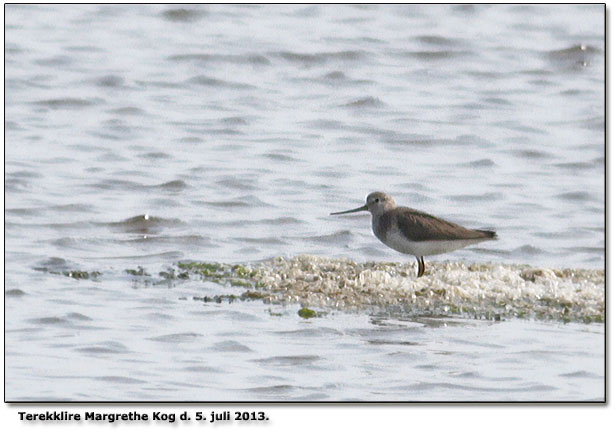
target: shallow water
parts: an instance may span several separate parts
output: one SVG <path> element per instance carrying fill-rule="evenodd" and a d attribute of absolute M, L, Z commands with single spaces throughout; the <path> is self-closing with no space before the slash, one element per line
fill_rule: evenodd
<path fill-rule="evenodd" d="M 413 317 L 388 313 L 350 313 L 332 310 L 319 318 L 303 319 L 297 313 L 300 306 L 265 304 L 261 301 L 203 301 L 203 296 L 238 293 L 237 288 L 222 288 L 217 284 L 189 281 L 169 288 L 167 284 L 147 287 L 125 281 L 94 282 L 61 278 L 49 293 L 49 282 L 32 289 L 24 296 L 7 298 L 7 310 L 33 311 L 14 316 L 7 330 L 7 397 L 11 400 L 269 400 L 379 400 L 383 401 L 476 400 L 594 400 L 602 398 L 604 374 L 604 325 L 515 320 L 495 321 L 454 318 Z"/>
<path fill-rule="evenodd" d="M 449 259 L 452 267 L 486 263 L 515 266 L 528 264 L 542 274 L 565 269 L 604 269 L 604 10 L 601 5 L 401 6 L 284 6 L 10 5 L 6 7 L 5 175 L 6 297 L 6 397 L 10 400 L 76 399 L 83 400 L 259 400 L 282 399 L 345 400 L 529 400 L 598 399 L 603 397 L 604 324 L 565 323 L 554 316 L 531 322 L 503 314 L 504 321 L 474 320 L 463 314 L 437 318 L 362 308 L 354 311 L 322 305 L 323 316 L 305 321 L 296 314 L 304 298 L 278 305 L 257 301 L 202 302 L 204 295 L 240 295 L 245 289 L 194 279 L 170 282 L 160 275 L 181 260 L 251 264 L 279 256 L 290 258 L 304 254 L 364 261 L 413 262 L 380 244 L 372 235 L 368 215 L 329 217 L 328 212 L 357 207 L 372 190 L 385 190 L 399 202 L 472 227 L 497 230 L 499 240 L 427 260 L 428 272 Z M 599 286 L 576 281 L 561 291 L 559 283 L 545 282 L 556 298 L 572 301 L 570 307 L 600 303 Z M 477 294 L 501 273 L 488 271 L 459 279 L 459 288 Z M 124 270 L 141 267 L 163 283 L 146 284 Z M 78 271 L 101 272 L 101 276 L 80 280 Z"/>

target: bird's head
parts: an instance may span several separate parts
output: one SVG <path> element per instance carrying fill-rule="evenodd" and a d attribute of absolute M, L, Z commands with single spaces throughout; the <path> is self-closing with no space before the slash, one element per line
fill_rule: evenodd
<path fill-rule="evenodd" d="M 378 216 L 383 214 L 387 211 L 395 208 L 396 206 L 395 202 L 390 196 L 385 193 L 381 192 L 372 192 L 367 196 L 366 200 L 366 204 L 360 207 L 346 211 L 331 213 L 331 215 L 336 215 L 352 213 L 362 211 L 368 211 L 374 216 Z"/>

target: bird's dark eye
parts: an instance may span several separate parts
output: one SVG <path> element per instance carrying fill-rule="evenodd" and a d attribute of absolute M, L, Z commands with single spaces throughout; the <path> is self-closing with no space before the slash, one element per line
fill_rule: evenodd
<path fill-rule="evenodd" d="M 375 201 L 377 204 L 379 202 L 379 198 L 376 198 Z"/>

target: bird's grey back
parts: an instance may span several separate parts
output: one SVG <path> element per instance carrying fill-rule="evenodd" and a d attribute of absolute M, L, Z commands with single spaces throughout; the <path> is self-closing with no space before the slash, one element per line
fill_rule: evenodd
<path fill-rule="evenodd" d="M 393 210 L 386 213 L 380 217 L 378 222 L 374 227 L 374 233 L 381 241 L 385 236 L 387 231 L 396 226 L 403 234 L 408 239 L 415 242 L 441 240 L 477 239 L 486 238 L 484 239 L 495 238 L 495 232 L 491 231 L 476 230 L 468 229 L 452 222 L 447 221 L 417 210 L 405 207 L 398 207 Z"/>

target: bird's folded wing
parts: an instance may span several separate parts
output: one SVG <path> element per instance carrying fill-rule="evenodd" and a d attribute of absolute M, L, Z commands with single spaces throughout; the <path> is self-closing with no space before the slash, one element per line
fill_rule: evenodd
<path fill-rule="evenodd" d="M 396 217 L 398 227 L 405 237 L 412 241 L 457 240 L 488 238 L 486 232 L 468 229 L 457 224 L 443 220 L 422 212 L 413 209 L 405 208 L 399 208 Z"/>

